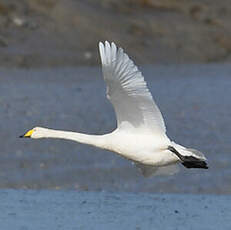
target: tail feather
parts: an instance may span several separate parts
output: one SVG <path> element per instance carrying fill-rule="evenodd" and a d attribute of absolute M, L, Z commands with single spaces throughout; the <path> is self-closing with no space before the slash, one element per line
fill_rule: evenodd
<path fill-rule="evenodd" d="M 183 147 L 183 146 L 176 144 L 173 141 L 173 146 L 169 146 L 168 149 L 172 152 L 178 156 L 181 161 L 182 165 L 183 165 L 187 168 L 201 168 L 208 169 L 208 165 L 207 165 L 205 156 L 200 152 L 197 150 Z"/>

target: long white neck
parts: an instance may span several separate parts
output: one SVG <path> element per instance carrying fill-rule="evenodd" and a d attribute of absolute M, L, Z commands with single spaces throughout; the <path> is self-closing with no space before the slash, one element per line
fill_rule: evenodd
<path fill-rule="evenodd" d="M 90 135 L 68 131 L 55 130 L 51 129 L 47 129 L 47 131 L 45 135 L 42 137 L 47 138 L 52 138 L 65 139 L 75 141 L 81 143 L 90 145 L 105 149 L 107 149 L 107 134 L 103 135 Z"/>

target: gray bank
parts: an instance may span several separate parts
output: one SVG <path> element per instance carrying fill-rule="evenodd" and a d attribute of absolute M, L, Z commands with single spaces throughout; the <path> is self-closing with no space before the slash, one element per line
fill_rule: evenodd
<path fill-rule="evenodd" d="M 58 140 L 22 140 L 17 137 L 34 126 L 43 126 L 58 129 L 70 130 L 95 134 L 101 134 L 113 130 L 116 125 L 114 112 L 105 95 L 105 86 L 99 68 L 33 69 L 26 70 L 8 69 L 0 69 L 0 143 L 1 147 L 0 156 L 0 188 L 32 188 L 36 189 L 57 188 L 69 188 L 79 190 L 96 190 L 142 192 L 195 193 L 202 193 L 231 194 L 231 171 L 230 166 L 231 138 L 231 114 L 230 109 L 231 69 L 230 65 L 185 65 L 183 66 L 151 66 L 142 68 L 148 86 L 161 110 L 165 119 L 169 136 L 178 143 L 201 150 L 208 157 L 209 170 L 188 170 L 181 167 L 181 172 L 174 176 L 145 179 L 131 163 L 112 153 L 68 141 Z"/>
<path fill-rule="evenodd" d="M 221 229 L 226 230 L 230 229 L 231 217 L 230 196 L 196 195 L 151 195 L 146 194 L 94 192 L 56 191 L 44 191 L 2 190 L 0 193 L 0 200 L 1 208 L 0 217 L 1 229 L 10 230 L 16 229 L 25 230 L 34 229 L 32 230 L 59 229 L 71 230 L 78 229 L 106 229 L 114 230 L 154 229 L 177 230 L 194 229 L 214 230 Z"/>

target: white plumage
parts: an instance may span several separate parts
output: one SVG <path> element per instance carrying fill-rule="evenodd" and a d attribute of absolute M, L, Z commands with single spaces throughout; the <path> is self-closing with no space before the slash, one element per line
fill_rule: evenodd
<path fill-rule="evenodd" d="M 141 170 L 144 176 L 148 176 L 156 172 L 159 166 L 161 171 L 168 172 L 163 167 L 179 162 L 188 168 L 208 168 L 203 154 L 196 150 L 186 148 L 171 141 L 167 136 L 164 121 L 160 111 L 154 101 L 141 73 L 121 47 L 117 49 L 116 44 L 107 42 L 98 44 L 102 63 L 102 68 L 104 79 L 107 85 L 107 97 L 111 102 L 115 110 L 117 121 L 117 129 L 111 133 L 103 135 L 89 135 L 80 133 L 47 129 L 38 127 L 34 128 L 21 137 L 42 138 L 57 138 L 68 139 L 82 143 L 91 145 L 112 151 L 134 162 Z"/>

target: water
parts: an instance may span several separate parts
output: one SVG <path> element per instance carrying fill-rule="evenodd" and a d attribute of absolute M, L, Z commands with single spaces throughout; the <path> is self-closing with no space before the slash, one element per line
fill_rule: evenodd
<path fill-rule="evenodd" d="M 19 139 L 18 136 L 34 126 L 43 126 L 51 128 L 77 131 L 95 134 L 101 134 L 112 131 L 116 127 L 115 116 L 112 108 L 105 96 L 105 86 L 98 68 L 77 68 L 45 70 L 41 69 L 21 70 L 14 69 L 0 70 L 0 131 L 0 142 L 1 146 L 0 159 L 0 188 L 66 189 L 132 192 L 151 192 L 221 194 L 230 194 L 231 190 L 230 149 L 231 151 L 230 136 L 231 111 L 230 107 L 231 65 L 186 65 L 184 66 L 146 66 L 142 70 L 149 87 L 165 119 L 168 134 L 174 141 L 189 147 L 194 147 L 205 153 L 210 166 L 209 170 L 189 170 L 182 167 L 177 176 L 144 178 L 130 162 L 112 153 L 91 147 L 63 140 L 41 140 Z"/>
<path fill-rule="evenodd" d="M 1 207 L 4 211 L 0 213 L 1 228 L 9 230 L 14 229 L 27 230 L 31 229 L 35 230 L 56 229 L 74 230 L 75 229 L 108 229 L 113 230 L 119 229 L 123 230 L 146 229 L 164 229 L 169 230 L 176 229 L 180 230 L 191 229 L 201 229 L 212 230 L 221 229 L 226 230 L 230 229 L 230 209 L 231 196 L 187 195 L 178 195 L 142 194 L 97 192 L 56 191 L 28 191 L 0 190 L 0 199 Z"/>

